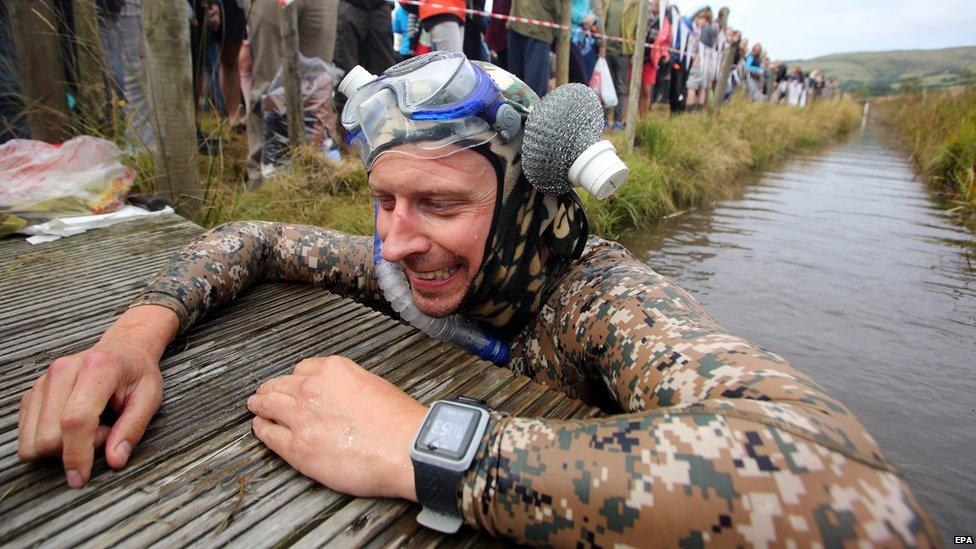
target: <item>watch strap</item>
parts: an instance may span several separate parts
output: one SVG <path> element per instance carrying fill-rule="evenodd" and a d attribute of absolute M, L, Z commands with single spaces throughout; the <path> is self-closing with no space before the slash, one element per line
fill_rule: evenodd
<path fill-rule="evenodd" d="M 439 513 L 454 516 L 459 516 L 457 501 L 457 487 L 464 472 L 451 471 L 432 464 L 422 462 L 417 460 L 413 460 L 416 493 L 419 501 L 424 507 Z"/>

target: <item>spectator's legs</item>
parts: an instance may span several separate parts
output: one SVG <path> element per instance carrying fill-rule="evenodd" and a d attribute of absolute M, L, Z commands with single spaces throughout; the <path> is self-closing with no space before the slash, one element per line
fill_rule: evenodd
<path fill-rule="evenodd" d="M 260 101 L 261 96 L 265 93 L 278 68 L 280 56 L 279 19 L 277 0 L 247 0 L 245 8 L 248 14 L 247 26 L 253 63 L 252 74 L 252 84 L 250 96 L 250 108 L 246 118 L 248 149 L 247 169 L 249 187 L 256 188 L 261 184 L 261 157 L 264 129 Z"/>
<path fill-rule="evenodd" d="M 243 119 L 246 120 L 247 114 L 250 110 L 251 98 L 251 93 L 253 78 L 253 61 L 250 50 L 250 45 L 249 40 L 245 40 L 240 48 L 238 60 L 238 67 L 240 78 L 241 93 L 244 103 L 244 110 Z"/>
<path fill-rule="evenodd" d="M 240 77 L 238 67 L 238 59 L 244 35 L 245 21 L 244 11 L 237 5 L 236 0 L 225 0 L 222 5 L 224 11 L 222 15 L 223 25 L 222 40 L 219 46 L 218 55 L 220 68 L 219 73 L 219 80 L 220 90 L 228 116 L 228 122 L 232 128 L 244 122 L 241 110 L 241 94 Z"/>
<path fill-rule="evenodd" d="M 24 115 L 24 106 L 21 100 L 21 91 L 17 79 L 17 65 L 14 45 L 9 29 L 5 6 L 0 6 L 0 144 L 12 139 L 29 137 L 28 127 Z"/>
<path fill-rule="evenodd" d="M 687 72 L 683 69 L 683 65 L 679 62 L 672 62 L 671 67 L 670 104 L 670 109 L 672 114 L 683 112 L 685 105 L 685 97 Z"/>
<path fill-rule="evenodd" d="M 508 44 L 506 57 L 507 71 L 524 81 L 524 52 L 523 41 L 526 38 L 513 31 L 509 30 L 507 32 Z"/>
<path fill-rule="evenodd" d="M 621 56 L 609 55 L 606 57 L 614 82 L 615 90 L 618 97 L 618 101 L 617 105 L 614 109 L 614 117 L 615 125 L 619 124 L 621 125 L 626 122 L 627 100 L 628 102 L 631 61 L 631 56 L 619 55 Z"/>
<path fill-rule="evenodd" d="M 391 21 L 392 7 L 387 4 L 371 10 L 367 14 L 368 18 L 363 27 L 365 33 L 363 46 L 365 53 L 364 58 L 360 63 L 373 74 L 380 74 L 397 62 L 392 47 L 393 41 Z"/>
<path fill-rule="evenodd" d="M 430 34 L 432 43 L 435 51 L 459 52 L 463 52 L 463 34 L 464 28 L 455 21 L 443 21 L 430 28 Z"/>
<path fill-rule="evenodd" d="M 360 58 L 361 54 L 360 49 L 363 38 L 368 22 L 368 13 L 363 9 L 346 1 L 340 1 L 338 5 L 334 63 L 337 67 L 347 72 L 357 65 L 361 64 Z"/>
<path fill-rule="evenodd" d="M 338 0 L 300 0 L 298 7 L 299 37 L 300 43 L 299 48 L 302 54 L 307 57 L 316 57 L 333 64 L 336 41 Z"/>
<path fill-rule="evenodd" d="M 509 71 L 521 79 L 541 97 L 548 91 L 550 71 L 549 45 L 540 40 L 525 36 L 509 30 Z"/>
<path fill-rule="evenodd" d="M 571 43 L 570 48 L 569 71 L 569 82 L 588 85 L 590 79 L 586 77 L 585 67 L 585 62 L 581 51 L 578 45 Z"/>
<path fill-rule="evenodd" d="M 140 13 L 137 8 L 127 6 L 120 18 L 122 53 L 125 68 L 123 89 L 126 102 L 125 111 L 127 122 L 127 139 L 136 147 L 154 151 L 155 147 L 155 136 L 146 95 L 147 81 L 144 63 L 143 32 Z"/>
<path fill-rule="evenodd" d="M 114 94 L 115 98 L 124 99 L 124 81 L 125 67 L 122 52 L 122 44 L 119 19 L 119 15 L 110 15 L 98 18 L 99 34 L 104 49 L 104 53 L 110 72 L 109 76 L 110 90 L 107 90 L 109 94 Z"/>

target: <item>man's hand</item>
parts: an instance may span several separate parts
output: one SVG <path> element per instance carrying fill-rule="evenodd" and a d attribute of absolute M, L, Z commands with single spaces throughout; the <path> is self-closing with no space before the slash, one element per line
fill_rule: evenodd
<path fill-rule="evenodd" d="M 125 465 L 135 444 L 141 439 L 149 422 L 161 404 L 163 382 L 156 361 L 146 350 L 124 342 L 98 342 L 92 349 L 55 360 L 21 400 L 18 423 L 19 437 L 18 457 L 25 461 L 61 455 L 69 486 L 77 489 L 89 481 L 96 448 L 106 445 L 106 462 L 115 469 Z M 100 425 L 100 416 L 109 404 L 119 417 L 113 426 Z"/>
<path fill-rule="evenodd" d="M 107 463 L 114 468 L 124 467 L 133 448 L 141 439 L 150 420 L 160 406 L 163 385 L 158 363 L 167 345 L 175 336 L 180 325 L 177 314 L 157 304 L 131 307 L 108 329 L 91 349 L 55 360 L 21 400 L 18 421 L 18 457 L 25 461 L 61 455 L 69 485 L 76 488 L 85 484 L 90 476 L 95 450 L 105 444 Z M 119 417 L 112 426 L 100 425 L 100 418 L 109 403 Z"/>
<path fill-rule="evenodd" d="M 416 501 L 413 468 L 408 451 L 427 409 L 395 386 L 342 356 L 303 360 L 297 365 L 293 374 L 272 379 L 260 386 L 256 394 L 248 399 L 247 406 L 257 416 L 253 421 L 253 430 L 259 439 L 301 473 L 337 491 L 360 497 L 394 497 Z"/>

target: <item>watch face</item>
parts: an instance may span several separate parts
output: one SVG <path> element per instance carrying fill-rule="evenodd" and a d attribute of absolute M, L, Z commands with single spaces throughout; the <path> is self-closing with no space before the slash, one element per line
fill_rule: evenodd
<path fill-rule="evenodd" d="M 436 403 L 417 440 L 416 449 L 454 459 L 459 459 L 464 456 L 465 452 L 470 444 L 473 433 L 477 426 L 480 415 L 477 411 L 466 407 L 452 405 L 448 403 Z"/>

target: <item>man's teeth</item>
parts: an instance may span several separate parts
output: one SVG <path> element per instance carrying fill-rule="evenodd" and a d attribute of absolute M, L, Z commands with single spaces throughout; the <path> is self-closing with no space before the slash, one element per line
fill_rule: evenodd
<path fill-rule="evenodd" d="M 443 280 L 449 278 L 457 271 L 458 267 L 456 266 L 446 269 L 445 269 L 423 273 L 414 272 L 413 275 L 417 278 L 423 280 Z"/>

